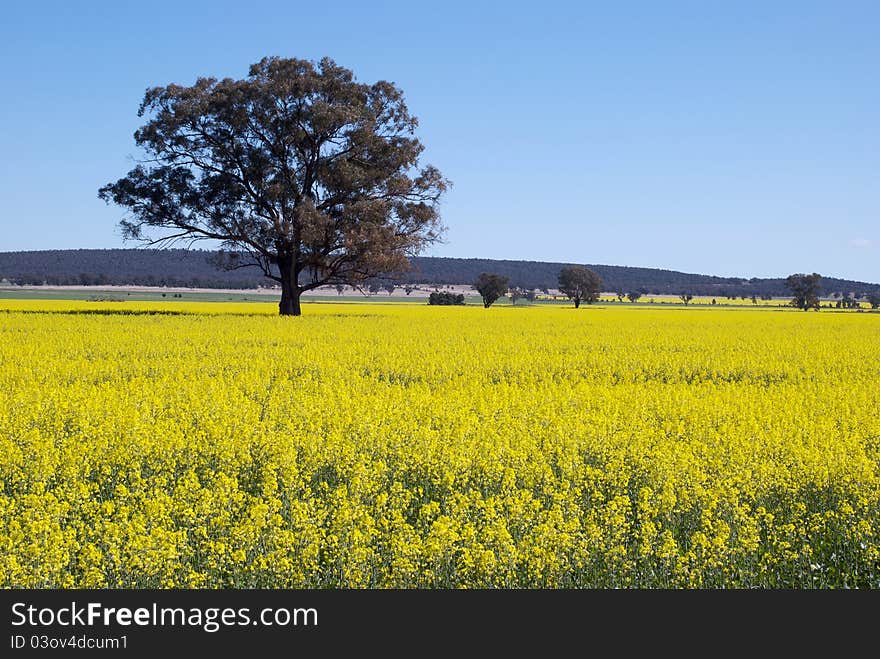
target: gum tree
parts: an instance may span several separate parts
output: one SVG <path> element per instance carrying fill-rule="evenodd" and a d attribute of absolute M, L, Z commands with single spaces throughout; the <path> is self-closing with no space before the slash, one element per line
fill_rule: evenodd
<path fill-rule="evenodd" d="M 485 308 L 490 308 L 493 303 L 503 296 L 507 294 L 509 285 L 509 278 L 493 273 L 482 272 L 471 286 L 480 294 Z"/>
<path fill-rule="evenodd" d="M 561 293 L 573 301 L 576 309 L 583 302 L 590 304 L 598 300 L 601 292 L 602 278 L 594 271 L 582 266 L 563 267 L 558 274 L 558 287 Z"/>
<path fill-rule="evenodd" d="M 216 241 L 220 246 L 218 262 L 227 269 L 253 265 L 281 285 L 280 315 L 299 315 L 301 293 L 323 285 L 357 285 L 374 276 L 409 269 L 408 259 L 442 236 L 438 203 L 448 184 L 437 168 L 418 164 L 424 147 L 414 135 L 419 121 L 408 112 L 401 90 L 391 82 L 358 83 L 352 72 L 326 57 L 319 62 L 268 57 L 251 66 L 245 80 L 200 78 L 191 86 L 170 85 L 148 89 L 137 113 L 150 118 L 135 134 L 135 143 L 148 154 L 126 176 L 99 189 L 99 197 L 128 209 L 121 224 L 124 236 L 154 245 Z"/>
<path fill-rule="evenodd" d="M 812 308 L 818 311 L 820 306 L 819 297 L 821 290 L 821 282 L 822 278 L 820 274 L 814 272 L 811 274 L 798 273 L 792 274 L 785 280 L 785 285 L 791 292 L 793 296 L 790 305 L 806 311 Z"/>

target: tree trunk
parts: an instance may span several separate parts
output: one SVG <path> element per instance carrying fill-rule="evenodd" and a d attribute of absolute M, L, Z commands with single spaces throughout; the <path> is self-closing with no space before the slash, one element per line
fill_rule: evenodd
<path fill-rule="evenodd" d="M 579 308 L 581 300 L 577 297 L 575 297 L 574 300 L 574 304 L 576 309 Z"/>
<path fill-rule="evenodd" d="M 290 293 L 285 294 L 283 286 L 282 289 L 282 297 L 279 303 L 279 314 L 282 315 L 301 316 L 301 308 L 300 299 L 301 293 L 295 286 Z"/>
<path fill-rule="evenodd" d="M 291 265 L 284 263 L 279 263 L 280 268 L 281 286 L 282 291 L 279 306 L 279 315 L 297 316 L 301 315 L 301 310 L 300 299 L 302 291 L 298 285 L 297 277 L 294 269 Z"/>

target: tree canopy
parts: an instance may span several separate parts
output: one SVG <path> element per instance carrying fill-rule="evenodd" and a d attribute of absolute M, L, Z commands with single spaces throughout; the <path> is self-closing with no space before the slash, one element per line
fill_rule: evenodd
<path fill-rule="evenodd" d="M 506 294 L 508 290 L 509 278 L 492 273 L 484 273 L 479 275 L 473 285 L 474 289 L 480 294 L 485 308 L 489 308 L 498 299 Z"/>
<path fill-rule="evenodd" d="M 584 266 L 573 266 L 560 269 L 558 277 L 558 287 L 561 292 L 574 302 L 575 308 L 579 308 L 581 302 L 592 303 L 597 301 L 601 292 L 602 280 L 598 274 Z"/>
<path fill-rule="evenodd" d="M 135 141 L 148 155 L 124 177 L 99 189 L 99 197 L 129 210 L 121 225 L 125 237 L 155 244 L 209 240 L 220 242 L 225 268 L 255 265 L 281 285 L 280 314 L 300 315 L 300 294 L 321 285 L 356 284 L 384 273 L 408 269 L 408 258 L 439 239 L 442 233 L 438 204 L 449 183 L 434 166 L 418 164 L 424 147 L 414 135 L 419 121 L 409 113 L 400 88 L 384 80 L 370 85 L 356 82 L 353 73 L 327 57 L 318 62 L 268 57 L 251 66 L 245 80 L 200 78 L 191 86 L 170 85 L 147 89 L 137 115 L 151 117 L 135 134 Z"/>
<path fill-rule="evenodd" d="M 806 311 L 811 308 L 818 310 L 820 305 L 819 300 L 819 295 L 821 291 L 821 285 L 822 277 L 817 273 L 808 274 L 798 273 L 789 276 L 786 280 L 786 285 L 791 291 L 793 295 L 791 305 Z"/>

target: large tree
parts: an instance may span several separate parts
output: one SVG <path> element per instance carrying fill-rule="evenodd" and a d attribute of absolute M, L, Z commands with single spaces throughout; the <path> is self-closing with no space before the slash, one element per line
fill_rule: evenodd
<path fill-rule="evenodd" d="M 603 282 L 600 276 L 594 271 L 582 266 L 573 266 L 560 269 L 558 277 L 558 287 L 561 292 L 574 302 L 575 308 L 579 308 L 581 302 L 592 303 L 599 299 Z"/>
<path fill-rule="evenodd" d="M 390 82 L 358 83 L 351 72 L 327 57 L 319 62 L 268 57 L 251 66 L 245 80 L 200 78 L 191 86 L 170 85 L 148 89 L 137 113 L 151 119 L 135 132 L 135 141 L 148 155 L 124 177 L 99 189 L 99 196 L 129 209 L 121 224 L 124 236 L 157 245 L 204 240 L 219 241 L 225 268 L 255 265 L 281 286 L 280 314 L 300 315 L 300 294 L 322 285 L 358 285 L 370 277 L 408 269 L 408 260 L 442 235 L 438 203 L 448 184 L 436 167 L 418 165 L 424 147 L 414 135 L 418 122 L 406 107 L 401 90 Z"/>
<path fill-rule="evenodd" d="M 785 281 L 786 286 L 791 290 L 793 297 L 791 301 L 791 305 L 806 311 L 813 307 L 818 311 L 820 306 L 819 297 L 821 290 L 821 281 L 822 277 L 817 273 L 813 273 L 809 275 L 801 273 L 797 273 L 789 276 Z"/>

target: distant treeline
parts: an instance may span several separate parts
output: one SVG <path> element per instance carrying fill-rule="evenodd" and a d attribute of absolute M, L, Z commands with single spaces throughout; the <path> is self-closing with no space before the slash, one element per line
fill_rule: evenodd
<path fill-rule="evenodd" d="M 275 282 L 262 276 L 256 267 L 227 271 L 219 269 L 208 259 L 215 253 L 207 250 L 159 249 L 78 249 L 11 252 L 0 252 L 0 279 L 6 279 L 13 283 L 27 285 L 123 285 L 247 289 L 272 286 Z"/>
<path fill-rule="evenodd" d="M 79 249 L 11 252 L 0 252 L 0 280 L 22 285 L 124 285 L 246 289 L 274 286 L 275 282 L 265 277 L 255 267 L 228 271 L 218 269 L 211 261 L 212 252 L 207 250 L 156 249 Z M 603 278 L 603 290 L 610 292 L 638 292 L 646 295 L 679 294 L 683 293 L 721 297 L 788 296 L 790 292 L 784 285 L 784 279 L 728 278 L 658 269 L 608 265 L 435 257 L 418 257 L 411 260 L 413 269 L 406 273 L 391 274 L 385 279 L 401 284 L 465 284 L 473 282 L 481 272 L 492 272 L 509 278 L 511 286 L 527 289 L 547 290 L 556 288 L 560 268 L 570 265 L 583 265 L 597 272 Z M 880 284 L 822 277 L 822 294 L 847 293 L 862 295 L 880 292 Z"/>
<path fill-rule="evenodd" d="M 655 295 L 689 293 L 694 295 L 727 297 L 756 296 L 790 296 L 790 290 L 786 288 L 784 279 L 728 278 L 659 269 L 610 265 L 479 259 L 420 257 L 412 260 L 415 270 L 407 276 L 410 284 L 472 283 L 481 272 L 490 272 L 508 277 L 512 286 L 528 289 L 548 289 L 557 287 L 557 278 L 561 268 L 573 265 L 583 265 L 599 274 L 603 281 L 603 291 L 627 293 L 631 291 Z M 823 277 L 822 284 L 823 293 L 829 295 L 835 292 L 861 294 L 880 291 L 880 284 Z"/>

